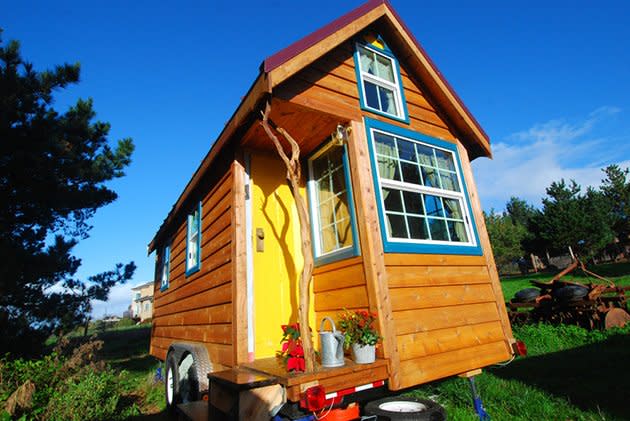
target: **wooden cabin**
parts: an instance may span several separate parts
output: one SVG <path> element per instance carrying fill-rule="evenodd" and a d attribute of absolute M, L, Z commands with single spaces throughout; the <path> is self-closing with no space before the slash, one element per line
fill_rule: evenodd
<path fill-rule="evenodd" d="M 174 342 L 203 344 L 213 370 L 241 366 L 279 374 L 274 359 L 282 333 L 280 326 L 297 320 L 298 279 L 301 272 L 300 231 L 296 207 L 286 180 L 286 169 L 259 122 L 266 103 L 272 104 L 270 118 L 300 143 L 303 170 L 303 195 L 309 206 L 315 264 L 311 296 L 311 327 L 315 333 L 323 316 L 335 317 L 344 309 L 368 309 L 377 313 L 382 340 L 376 365 L 348 367 L 328 370 L 326 375 L 289 376 L 283 379 L 290 400 L 299 399 L 300 385 L 319 380 L 330 392 L 367 380 L 386 380 L 389 390 L 399 390 L 449 376 L 462 374 L 512 358 L 513 338 L 470 164 L 472 159 L 491 156 L 489 138 L 387 0 L 372 0 L 264 60 L 255 81 L 203 160 L 150 243 L 148 251 L 157 253 L 151 354 L 163 360 Z M 345 132 L 345 142 L 337 140 L 336 132 Z"/>

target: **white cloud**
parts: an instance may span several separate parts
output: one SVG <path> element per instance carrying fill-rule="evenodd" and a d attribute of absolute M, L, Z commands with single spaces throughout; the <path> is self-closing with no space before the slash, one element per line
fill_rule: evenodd
<path fill-rule="evenodd" d="M 92 301 L 93 310 L 92 311 L 92 318 L 96 319 L 100 318 L 105 314 L 122 316 L 122 314 L 128 307 L 131 303 L 132 293 L 131 288 L 135 285 L 127 284 L 114 286 L 110 291 L 108 302 L 98 301 Z"/>
<path fill-rule="evenodd" d="M 554 181 L 573 179 L 584 188 L 588 186 L 598 186 L 604 177 L 601 169 L 609 164 L 616 163 L 624 167 L 630 166 L 628 140 L 605 134 L 601 127 L 622 110 L 614 107 L 601 107 L 590 113 L 583 121 L 572 123 L 562 120 L 552 120 L 513 134 L 492 145 L 494 160 L 480 159 L 472 161 L 483 207 L 488 208 L 503 209 L 510 196 L 517 196 L 535 205 L 539 205 L 547 187 Z"/>

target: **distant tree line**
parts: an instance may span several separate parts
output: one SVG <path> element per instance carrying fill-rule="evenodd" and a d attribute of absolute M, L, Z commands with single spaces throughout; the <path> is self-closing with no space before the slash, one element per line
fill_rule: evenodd
<path fill-rule="evenodd" d="M 520 198 L 513 196 L 506 204 L 506 210 L 500 213 L 492 210 L 484 215 L 495 259 L 499 269 L 517 261 L 525 259 L 531 254 L 542 256 L 552 253 L 568 253 L 569 249 L 582 259 L 589 260 L 605 251 L 611 255 L 625 254 L 626 246 L 630 245 L 630 184 L 628 168 L 623 169 L 616 165 L 610 165 L 602 170 L 605 176 L 598 188 L 588 187 L 585 192 L 573 179 L 567 183 L 564 179 L 552 183 L 546 190 L 546 196 L 542 200 L 542 207 L 538 209 Z"/>

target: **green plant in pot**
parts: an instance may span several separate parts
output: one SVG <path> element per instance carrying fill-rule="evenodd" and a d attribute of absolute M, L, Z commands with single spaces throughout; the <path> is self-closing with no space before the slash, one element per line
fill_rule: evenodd
<path fill-rule="evenodd" d="M 375 361 L 375 349 L 380 337 L 374 325 L 376 318 L 376 314 L 368 311 L 363 310 L 351 311 L 346 310 L 340 315 L 339 325 L 344 334 L 345 339 L 344 344 L 346 348 L 352 348 L 353 358 L 356 363 L 367 364 Z"/>

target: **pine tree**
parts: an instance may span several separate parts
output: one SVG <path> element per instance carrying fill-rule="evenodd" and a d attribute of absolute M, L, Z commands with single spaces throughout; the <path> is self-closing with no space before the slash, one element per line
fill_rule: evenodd
<path fill-rule="evenodd" d="M 19 42 L 12 41 L 4 45 L 0 39 L 0 204 L 0 254 L 3 262 L 0 268 L 0 355 L 8 351 L 23 354 L 37 350 L 46 336 L 56 329 L 68 329 L 84 321 L 90 310 L 90 299 L 106 299 L 109 289 L 117 283 L 130 279 L 136 266 L 132 262 L 82 281 L 74 278 L 81 262 L 70 253 L 79 240 L 87 238 L 91 227 L 88 222 L 97 209 L 114 201 L 118 195 L 106 186 L 106 182 L 124 175 L 124 170 L 130 163 L 134 146 L 131 139 L 120 140 L 115 148 L 110 147 L 107 138 L 110 127 L 108 123 L 96 121 L 91 99 L 81 100 L 62 114 L 53 108 L 53 93 L 79 81 L 80 64 L 56 66 L 54 70 L 38 71 L 21 57 Z"/>

